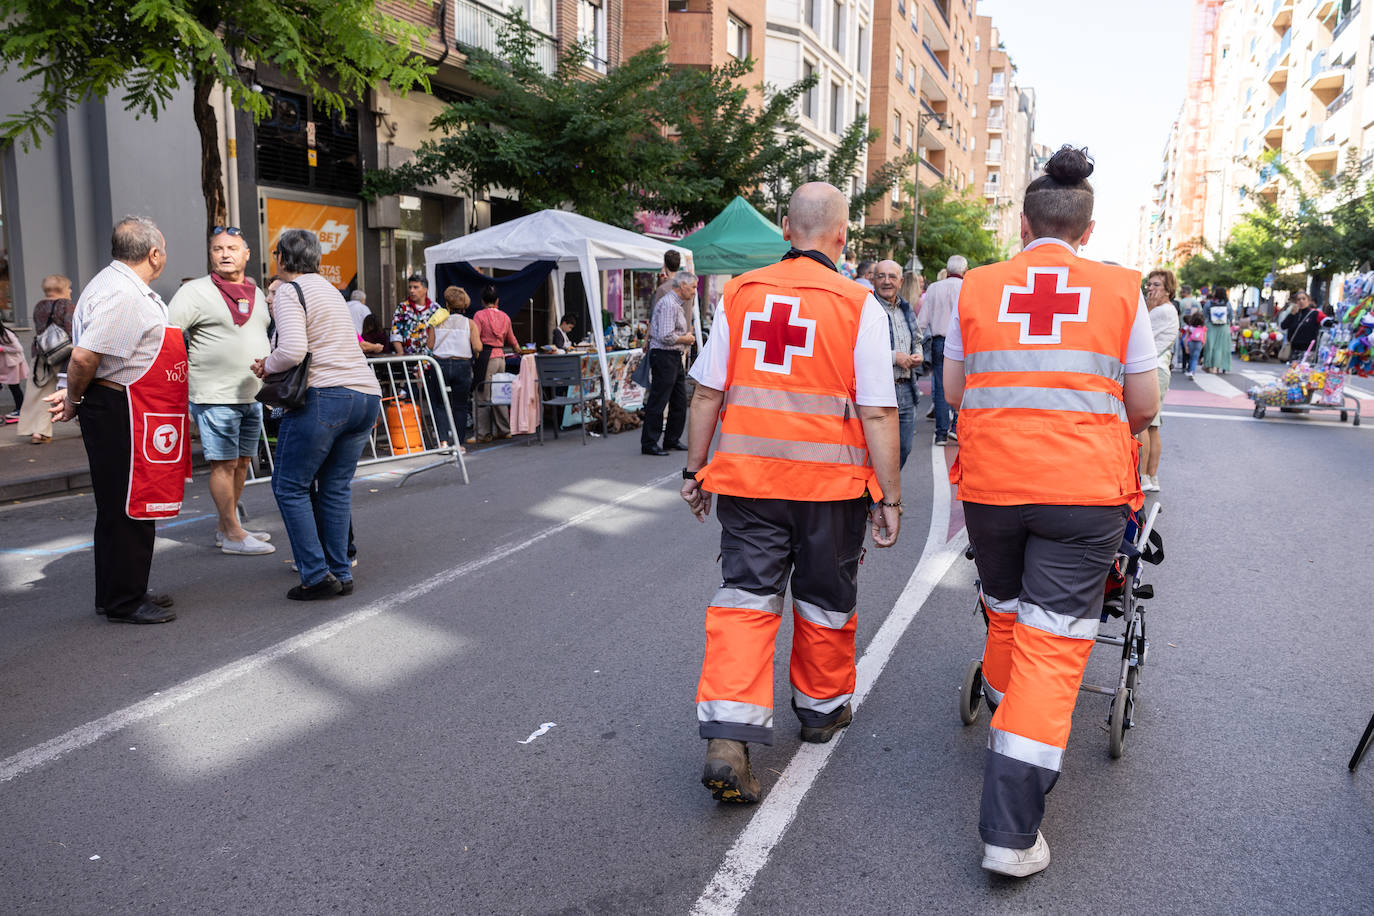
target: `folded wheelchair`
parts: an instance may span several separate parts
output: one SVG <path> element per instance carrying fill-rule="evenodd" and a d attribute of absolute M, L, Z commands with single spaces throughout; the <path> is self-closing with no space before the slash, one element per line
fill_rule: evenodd
<path fill-rule="evenodd" d="M 1164 560 L 1163 539 L 1154 527 L 1161 506 L 1155 502 L 1149 509 L 1144 525 L 1139 524 L 1137 513 L 1132 513 L 1122 543 L 1107 579 L 1101 621 L 1103 626 L 1119 618 L 1124 630 L 1120 636 L 1103 635 L 1100 628 L 1095 643 L 1117 647 L 1121 650 L 1120 673 L 1115 687 L 1083 683 L 1079 686 L 1081 691 L 1109 696 L 1112 700 L 1108 719 L 1110 756 L 1117 759 L 1123 755 L 1126 732 L 1134 726 L 1134 707 L 1149 649 L 1145 628 L 1145 607 L 1141 602 L 1154 598 L 1153 585 L 1141 583 L 1143 563 L 1157 565 Z M 960 693 L 959 711 L 962 722 L 970 726 L 978 719 L 984 699 L 982 688 L 982 661 L 980 657 L 969 664 Z M 986 625 L 989 616 L 980 592 L 977 605 Z M 971 561 L 974 555 L 971 545 L 964 553 Z"/>

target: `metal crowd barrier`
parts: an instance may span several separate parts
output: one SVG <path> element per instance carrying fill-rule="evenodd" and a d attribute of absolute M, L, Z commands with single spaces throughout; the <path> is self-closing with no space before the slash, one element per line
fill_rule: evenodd
<path fill-rule="evenodd" d="M 436 384 L 439 397 L 435 400 L 428 384 L 417 373 L 443 380 L 438 361 L 434 357 L 413 355 L 369 358 L 368 363 L 375 371 L 382 389 L 382 410 L 358 468 L 424 456 L 440 456 L 439 459 L 404 473 L 396 484 L 399 488 L 412 476 L 436 468 L 453 465 L 459 469 L 464 485 L 470 482 L 460 449 L 463 431 L 457 429 L 446 385 Z M 275 438 L 268 435 L 269 411 L 265 411 L 260 440 L 259 461 L 268 472 L 261 475 L 251 469 L 247 485 L 268 482 L 275 470 L 274 448 Z M 450 441 L 443 445 L 438 434 L 437 410 L 441 410 L 448 421 Z"/>

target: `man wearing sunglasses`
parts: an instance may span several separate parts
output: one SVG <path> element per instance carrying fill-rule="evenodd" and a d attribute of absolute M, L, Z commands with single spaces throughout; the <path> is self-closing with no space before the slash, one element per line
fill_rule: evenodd
<path fill-rule="evenodd" d="M 219 516 L 215 542 L 223 553 L 236 556 L 267 555 L 275 551 L 267 531 L 247 532 L 239 523 L 236 510 L 252 460 L 257 453 L 262 420 L 261 405 L 254 399 L 261 383 L 251 370 L 252 362 L 267 355 L 270 349 L 267 333 L 269 310 L 263 293 L 244 272 L 251 253 L 238 226 L 214 226 L 209 241 L 210 274 L 184 283 L 169 302 L 169 322 L 183 330 L 189 357 L 190 412 L 199 428 L 203 450 L 211 468 L 209 486 Z"/>

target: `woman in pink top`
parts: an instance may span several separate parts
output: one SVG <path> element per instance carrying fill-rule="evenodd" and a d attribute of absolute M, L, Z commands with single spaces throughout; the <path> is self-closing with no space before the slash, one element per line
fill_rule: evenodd
<path fill-rule="evenodd" d="M 487 286 L 480 295 L 484 306 L 472 319 L 479 329 L 482 346 L 474 373 L 479 393 L 483 392 L 490 398 L 493 375 L 505 371 L 505 352 L 503 348 L 508 343 L 514 353 L 519 353 L 520 346 L 513 332 L 510 318 L 498 308 L 499 295 L 494 286 Z M 493 437 L 492 427 L 494 418 L 497 439 L 509 438 L 510 432 L 508 408 L 504 406 L 478 408 L 476 419 L 477 442 L 490 442 Z"/>

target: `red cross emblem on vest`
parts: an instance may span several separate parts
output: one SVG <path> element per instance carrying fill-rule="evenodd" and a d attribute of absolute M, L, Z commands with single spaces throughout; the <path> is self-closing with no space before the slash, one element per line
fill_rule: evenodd
<path fill-rule="evenodd" d="M 757 371 L 790 374 L 793 356 L 809 357 L 813 354 L 816 320 L 799 317 L 800 297 L 769 294 L 765 299 L 763 311 L 746 313 L 742 333 L 742 346 L 756 351 L 755 367 Z"/>
<path fill-rule="evenodd" d="M 1067 321 L 1082 322 L 1087 321 L 1090 287 L 1068 287 L 1068 267 L 1029 267 L 1026 285 L 1022 287 L 1008 285 L 1003 288 L 998 321 L 1020 324 L 1019 340 L 1023 344 L 1060 344 L 1062 324 Z"/>

